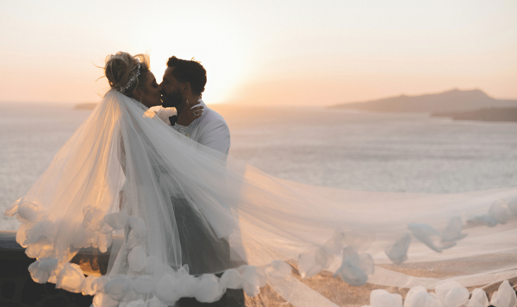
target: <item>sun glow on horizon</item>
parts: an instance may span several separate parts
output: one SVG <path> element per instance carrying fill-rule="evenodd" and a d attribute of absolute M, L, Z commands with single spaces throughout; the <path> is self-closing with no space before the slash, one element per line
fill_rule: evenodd
<path fill-rule="evenodd" d="M 97 0 L 82 3 L 59 0 L 45 2 L 13 1 L 0 4 L 0 53 L 5 61 L 0 61 L 0 102 L 30 101 L 74 103 L 96 101 L 109 89 L 106 80 L 101 78 L 103 71 L 94 65 L 103 66 L 105 57 L 118 51 L 151 54 L 151 69 L 160 82 L 168 59 L 172 55 L 186 59 L 194 58 L 206 66 L 208 82 L 203 97 L 207 103 L 241 103 L 259 105 L 327 105 L 407 94 L 439 92 L 453 88 L 471 89 L 478 88 L 495 98 L 517 98 L 517 13 L 517 3 L 506 0 L 443 0 L 411 2 L 400 0 L 346 1 L 300 2 L 289 0 L 278 3 L 270 0 L 254 3 L 194 1 L 187 3 L 154 2 L 142 7 L 137 1 L 127 1 L 122 8 L 120 3 Z"/>

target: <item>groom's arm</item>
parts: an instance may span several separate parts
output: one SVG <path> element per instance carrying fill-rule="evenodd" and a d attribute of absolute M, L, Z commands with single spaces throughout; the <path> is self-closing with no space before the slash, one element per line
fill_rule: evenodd
<path fill-rule="evenodd" d="M 230 132 L 226 122 L 222 121 L 215 121 L 204 127 L 203 132 L 197 142 L 205 146 L 223 153 L 227 155 L 229 151 L 230 143 Z"/>

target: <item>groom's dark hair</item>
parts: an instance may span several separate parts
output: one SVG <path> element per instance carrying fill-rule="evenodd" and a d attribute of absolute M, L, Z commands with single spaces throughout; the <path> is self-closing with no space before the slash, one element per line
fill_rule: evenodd
<path fill-rule="evenodd" d="M 167 63 L 167 67 L 175 67 L 171 74 L 180 82 L 189 82 L 193 93 L 199 96 L 204 91 L 207 80 L 206 75 L 206 71 L 202 65 L 198 62 L 193 59 L 189 60 L 178 59 L 177 57 L 173 56 L 168 59 Z"/>

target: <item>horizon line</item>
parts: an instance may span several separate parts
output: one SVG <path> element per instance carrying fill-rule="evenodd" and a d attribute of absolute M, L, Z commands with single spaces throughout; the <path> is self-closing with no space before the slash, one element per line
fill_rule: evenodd
<path fill-rule="evenodd" d="M 453 91 L 459 91 L 463 92 L 474 91 L 480 91 L 484 93 L 489 97 L 498 100 L 517 100 L 517 97 L 511 98 L 495 98 L 491 96 L 481 89 L 476 87 L 472 89 L 461 89 L 457 87 L 454 87 L 449 89 L 438 92 L 427 92 L 419 94 L 409 95 L 402 93 L 398 95 L 394 95 L 371 99 L 366 100 L 341 102 L 335 102 L 334 104 L 330 104 L 327 106 L 332 106 L 337 104 L 359 103 L 392 98 L 401 97 L 405 96 L 410 97 L 414 97 L 437 94 L 445 93 Z M 15 104 L 15 103 L 28 104 L 67 104 L 72 105 L 98 103 L 102 101 L 102 97 L 98 102 L 90 101 L 75 102 L 59 101 L 48 101 L 44 100 L 38 101 L 14 101 L 0 100 L 0 104 L 10 103 Z M 271 105 L 263 104 L 240 102 L 234 99 L 229 101 L 219 102 L 213 102 L 208 104 L 213 105 L 237 105 L 260 106 L 267 106 L 271 107 Z M 293 104 L 277 105 L 280 106 L 293 106 L 294 102 Z M 304 105 L 299 106 L 312 106 L 310 105 L 302 104 Z"/>

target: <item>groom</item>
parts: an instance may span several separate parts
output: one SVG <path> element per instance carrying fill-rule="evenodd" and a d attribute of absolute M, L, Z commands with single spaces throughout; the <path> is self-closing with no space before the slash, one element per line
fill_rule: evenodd
<path fill-rule="evenodd" d="M 169 118 L 174 129 L 195 141 L 203 145 L 227 155 L 230 147 L 230 133 L 224 118 L 216 112 L 207 107 L 201 98 L 206 82 L 206 71 L 200 63 L 192 60 L 183 60 L 173 56 L 168 59 L 166 69 L 161 83 L 163 107 L 175 107 L 178 115 Z M 189 229 L 188 234 L 180 233 L 180 237 L 183 258 L 191 262 L 189 266 L 192 274 L 198 274 L 204 272 L 203 265 L 209 261 L 214 264 L 217 258 L 225 265 L 230 259 L 227 237 L 216 241 L 210 239 L 210 234 L 206 233 L 206 227 L 196 227 L 205 223 L 198 221 L 199 218 L 184 199 L 175 198 L 173 201 L 177 224 L 182 228 Z M 231 307 L 244 306 L 244 295 L 242 290 L 227 290 L 220 300 L 210 304 L 200 303 L 194 298 L 181 298 L 175 306 L 182 307 L 207 306 L 224 306 Z M 194 105 L 200 105 L 204 108 L 193 108 Z M 188 244 L 188 242 L 196 242 L 201 244 Z M 191 121 L 193 115 L 199 117 Z M 208 261 L 206 257 L 211 257 Z"/>
<path fill-rule="evenodd" d="M 207 79 L 206 76 L 206 71 L 200 63 L 193 60 L 183 60 L 173 56 L 168 59 L 162 83 L 161 82 L 163 107 L 175 107 L 177 111 L 178 115 L 170 118 L 171 125 L 177 130 L 182 132 L 196 142 L 228 155 L 230 144 L 230 134 L 229 129 L 223 117 L 216 112 L 208 108 L 201 99 L 201 95 L 204 90 Z M 203 106 L 202 115 L 187 126 L 183 126 L 181 121 L 176 123 L 175 121 L 180 118 L 182 112 L 187 112 L 193 105 L 198 105 Z"/>

